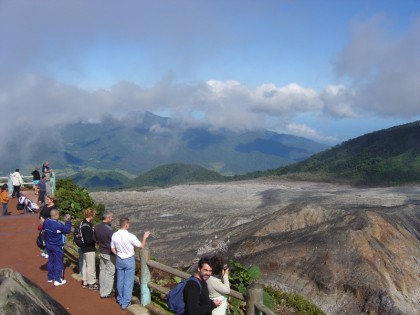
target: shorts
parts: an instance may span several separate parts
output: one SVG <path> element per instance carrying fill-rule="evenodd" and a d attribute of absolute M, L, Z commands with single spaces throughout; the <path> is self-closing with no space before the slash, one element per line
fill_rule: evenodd
<path fill-rule="evenodd" d="M 39 182 L 39 180 L 33 180 L 33 185 L 38 186 Z"/>

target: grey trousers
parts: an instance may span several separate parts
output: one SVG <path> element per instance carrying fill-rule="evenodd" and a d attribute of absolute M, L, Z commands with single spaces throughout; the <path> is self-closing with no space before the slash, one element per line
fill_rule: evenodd
<path fill-rule="evenodd" d="M 105 296 L 111 294 L 113 288 L 114 282 L 114 278 L 116 267 L 116 255 L 110 255 L 101 253 L 99 254 L 100 264 L 99 282 L 100 288 L 100 296 Z"/>

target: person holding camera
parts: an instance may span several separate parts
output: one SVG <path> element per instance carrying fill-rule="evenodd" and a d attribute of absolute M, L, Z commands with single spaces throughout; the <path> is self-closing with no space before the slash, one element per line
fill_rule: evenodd
<path fill-rule="evenodd" d="M 207 285 L 209 290 L 209 295 L 210 299 L 215 300 L 221 301 L 221 304 L 212 311 L 212 315 L 226 315 L 228 306 L 227 299 L 225 295 L 230 293 L 229 272 L 228 266 L 223 264 L 223 259 L 217 255 L 210 258 L 210 265 L 213 270 L 213 275 L 209 277 L 207 281 Z"/>
<path fill-rule="evenodd" d="M 45 236 L 46 250 L 48 254 L 48 261 L 47 265 L 48 273 L 48 282 L 51 283 L 53 282 L 54 286 L 59 286 L 65 284 L 66 280 L 63 279 L 64 261 L 64 249 L 65 235 L 71 232 L 71 216 L 68 214 L 64 215 L 65 224 L 59 221 L 59 210 L 53 209 L 50 213 L 50 217 L 46 219 L 42 217 L 40 218 L 43 223 L 43 228 L 45 231 Z"/>

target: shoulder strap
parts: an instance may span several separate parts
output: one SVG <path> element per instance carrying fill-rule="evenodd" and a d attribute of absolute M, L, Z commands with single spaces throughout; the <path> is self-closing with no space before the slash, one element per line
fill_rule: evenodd
<path fill-rule="evenodd" d="M 194 276 L 189 277 L 191 278 L 186 279 L 187 281 L 192 280 L 196 282 L 199 286 L 200 290 L 200 295 L 201 293 L 201 289 L 202 289 L 201 285 L 200 280 L 199 280 Z"/>

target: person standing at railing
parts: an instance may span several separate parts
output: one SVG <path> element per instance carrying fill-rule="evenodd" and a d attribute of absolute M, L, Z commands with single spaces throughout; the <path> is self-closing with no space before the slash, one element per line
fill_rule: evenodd
<path fill-rule="evenodd" d="M 230 292 L 229 273 L 229 269 L 227 265 L 224 265 L 222 257 L 216 255 L 210 258 L 210 264 L 213 270 L 213 273 L 207 281 L 207 285 L 209 290 L 209 295 L 210 299 L 214 300 L 216 299 L 221 301 L 221 305 L 220 305 L 212 311 L 212 315 L 226 315 L 227 309 L 227 298 L 223 295 L 229 294 Z"/>
<path fill-rule="evenodd" d="M 114 279 L 116 267 L 116 256 L 112 253 L 111 248 L 111 242 L 112 236 L 114 232 L 111 226 L 113 219 L 113 213 L 107 210 L 102 213 L 102 222 L 95 225 L 94 230 L 94 238 L 99 246 L 100 271 L 99 276 L 99 292 L 101 298 L 110 298 L 114 297 L 113 291 Z"/>
<path fill-rule="evenodd" d="M 49 259 L 47 264 L 48 274 L 48 282 L 54 284 L 54 286 L 59 286 L 64 284 L 67 282 L 63 278 L 63 269 L 64 247 L 65 238 L 64 234 L 70 233 L 71 229 L 71 223 L 70 221 L 71 217 L 68 213 L 64 217 L 65 222 L 64 224 L 59 221 L 59 211 L 55 209 L 50 212 L 51 217 L 45 220 L 41 216 L 41 221 L 43 224 L 43 228 L 45 231 L 46 249 L 48 253 Z"/>
<path fill-rule="evenodd" d="M 25 184 L 24 183 L 19 171 L 19 169 L 16 169 L 15 172 L 10 174 L 12 180 L 13 190 L 12 194 L 12 198 L 19 198 L 21 185 Z"/>
<path fill-rule="evenodd" d="M 209 279 L 212 274 L 213 270 L 210 264 L 210 257 L 205 256 L 201 257 L 198 263 L 198 272 L 194 275 L 199 281 L 199 283 L 192 281 L 188 281 L 186 284 L 183 292 L 185 304 L 185 311 L 184 315 L 212 315 L 212 310 L 221 305 L 221 301 L 217 299 L 211 300 L 209 296 L 209 292 L 207 284 L 207 280 Z"/>
<path fill-rule="evenodd" d="M 49 167 L 49 162 L 47 161 L 45 161 L 42 166 L 42 174 L 45 175 L 46 184 L 46 188 L 47 194 L 51 194 L 51 189 L 49 181 L 50 181 L 53 170 Z"/>
<path fill-rule="evenodd" d="M 8 195 L 8 186 L 7 184 L 3 184 L 1 187 L 0 195 L 0 199 L 2 206 L 2 214 L 3 216 L 7 216 L 8 214 L 8 204 L 9 200 Z"/>
<path fill-rule="evenodd" d="M 46 195 L 45 201 L 46 201 L 43 207 L 39 213 L 39 217 L 42 222 L 46 220 L 51 217 L 51 213 L 52 211 L 57 209 L 57 205 L 55 204 L 56 200 L 53 196 L 48 195 L 47 197 Z M 41 256 L 47 259 L 49 258 L 48 253 L 46 249 L 41 253 Z"/>
<path fill-rule="evenodd" d="M 33 188 L 36 196 L 39 192 L 39 182 L 41 178 L 40 175 L 39 171 L 39 167 L 35 166 L 34 171 L 31 173 L 33 177 Z"/>
<path fill-rule="evenodd" d="M 42 174 L 46 175 L 46 176 L 47 181 L 50 177 L 52 170 L 49 166 L 49 162 L 47 161 L 45 161 L 42 166 Z"/>
<path fill-rule="evenodd" d="M 96 250 L 94 237 L 93 235 L 94 231 L 92 223 L 96 212 L 94 209 L 89 208 L 84 210 L 84 219 L 81 225 L 81 231 L 83 242 L 81 249 L 83 253 L 83 261 L 84 261 L 82 269 L 82 287 L 92 290 L 98 290 L 99 286 L 96 280 L 96 254 L 95 256 Z"/>
<path fill-rule="evenodd" d="M 41 206 L 44 206 L 45 204 L 45 196 L 47 192 L 46 183 L 46 178 L 45 174 L 42 174 L 41 179 L 38 183 L 39 194 L 38 197 L 38 204 L 39 202 Z"/>
<path fill-rule="evenodd" d="M 129 218 L 120 218 L 120 229 L 112 235 L 111 244 L 111 250 L 117 257 L 116 261 L 117 275 L 117 302 L 124 311 L 131 304 L 131 300 L 134 283 L 135 267 L 135 254 L 134 249 L 135 247 L 144 248 L 146 241 L 150 234 L 149 230 L 144 233 L 141 243 L 139 240 L 134 234 L 128 232 L 129 226 Z"/>

